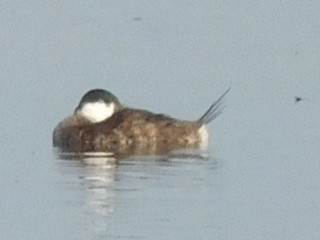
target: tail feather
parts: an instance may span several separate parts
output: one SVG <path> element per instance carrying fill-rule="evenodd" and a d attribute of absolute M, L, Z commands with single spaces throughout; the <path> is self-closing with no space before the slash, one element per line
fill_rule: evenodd
<path fill-rule="evenodd" d="M 201 124 L 207 124 L 214 120 L 215 118 L 221 114 L 224 107 L 225 106 L 221 106 L 223 102 L 224 101 L 222 101 L 225 95 L 229 92 L 231 88 L 228 88 L 219 98 L 219 99 L 212 104 L 209 108 L 200 118 L 197 122 Z"/>

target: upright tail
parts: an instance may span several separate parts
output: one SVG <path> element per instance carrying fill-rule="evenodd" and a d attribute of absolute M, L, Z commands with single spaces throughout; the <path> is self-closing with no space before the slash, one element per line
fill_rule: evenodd
<path fill-rule="evenodd" d="M 223 102 L 224 101 L 222 101 L 225 95 L 229 92 L 231 88 L 228 88 L 219 98 L 219 99 L 214 102 L 209 108 L 197 121 L 198 123 L 203 124 L 207 124 L 214 120 L 214 119 L 222 113 L 223 106 L 221 106 Z"/>

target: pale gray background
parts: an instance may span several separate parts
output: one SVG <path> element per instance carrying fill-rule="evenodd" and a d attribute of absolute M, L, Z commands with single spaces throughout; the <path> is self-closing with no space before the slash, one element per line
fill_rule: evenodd
<path fill-rule="evenodd" d="M 320 1 L 162 1 L 1 1 L 0 6 L 0 65 L 1 81 L 0 96 L 1 128 L 0 195 L 0 239 L 240 239 L 320 239 L 320 177 L 319 170 L 320 96 Z M 179 118 L 197 119 L 217 97 L 230 86 L 232 90 L 227 97 L 225 112 L 209 128 L 213 136 L 210 146 L 210 158 L 207 162 L 193 159 L 181 161 L 174 159 L 169 162 L 136 159 L 124 161 L 120 166 L 103 169 L 85 166 L 79 162 L 57 160 L 51 146 L 51 133 L 57 122 L 72 112 L 82 95 L 91 88 L 100 87 L 110 90 L 128 105 L 166 113 Z M 295 94 L 309 99 L 296 105 L 293 100 Z"/>

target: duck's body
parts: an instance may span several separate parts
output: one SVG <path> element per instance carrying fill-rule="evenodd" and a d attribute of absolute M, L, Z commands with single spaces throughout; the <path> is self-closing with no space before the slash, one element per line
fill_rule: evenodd
<path fill-rule="evenodd" d="M 208 133 L 206 124 L 213 120 L 221 111 L 220 107 L 221 101 L 226 92 L 218 99 L 198 121 L 188 121 L 180 120 L 161 114 L 155 114 L 148 111 L 123 107 L 118 101 L 114 101 L 113 98 L 97 102 L 107 102 L 107 104 L 116 103 L 111 107 L 114 109 L 111 114 L 104 114 L 108 117 L 101 121 L 95 121 L 95 118 L 88 118 L 88 114 L 84 114 L 83 110 L 89 98 L 92 103 L 96 104 L 97 100 L 95 97 L 87 98 L 88 94 L 95 95 L 94 91 L 105 91 L 103 90 L 94 90 L 87 93 L 82 99 L 73 116 L 65 119 L 55 128 L 53 136 L 53 145 L 60 147 L 63 151 L 74 152 L 91 152 L 95 151 L 118 152 L 149 153 L 159 153 L 176 149 L 189 148 L 204 148 L 208 143 Z M 85 111 L 90 113 L 91 117 L 92 111 Z M 98 118 L 103 119 L 103 117 Z"/>

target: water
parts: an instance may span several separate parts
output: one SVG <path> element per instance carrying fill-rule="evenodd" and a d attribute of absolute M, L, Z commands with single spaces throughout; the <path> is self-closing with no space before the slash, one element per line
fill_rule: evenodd
<path fill-rule="evenodd" d="M 320 53 L 318 24 L 320 4 L 316 1 L 304 2 L 257 2 L 235 3 L 203 1 L 199 3 L 163 1 L 102 2 L 94 1 L 83 3 L 72 1 L 58 3 L 9 1 L 1 3 L 0 58 L 1 83 L 0 96 L 1 107 L 0 214 L 0 236 L 4 239 L 253 239 L 318 239 L 320 222 L 319 125 L 319 65 Z M 118 96 L 120 100 L 128 105 L 165 113 L 184 119 L 197 119 L 229 85 L 232 89 L 225 102 L 225 112 L 208 127 L 212 135 L 208 158 L 146 157 L 130 157 L 115 164 L 108 161 L 97 166 L 91 159 L 65 160 L 58 157 L 52 148 L 51 136 L 54 126 L 63 118 L 72 112 L 82 95 L 91 88 L 100 87 L 106 88 Z M 295 104 L 294 96 L 308 98 Z"/>

